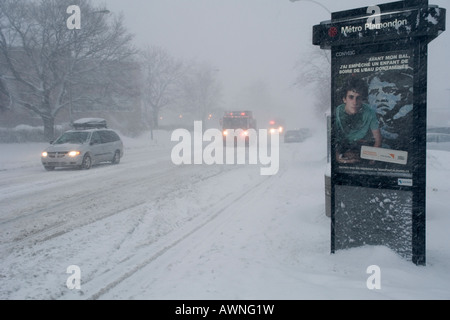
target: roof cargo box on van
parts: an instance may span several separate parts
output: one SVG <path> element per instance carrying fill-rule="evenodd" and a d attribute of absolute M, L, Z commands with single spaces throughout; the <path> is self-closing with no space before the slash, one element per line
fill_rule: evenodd
<path fill-rule="evenodd" d="M 74 129 L 79 130 L 89 129 L 98 128 L 107 128 L 107 123 L 105 119 L 99 118 L 83 118 L 77 120 L 73 122 L 73 125 Z"/>

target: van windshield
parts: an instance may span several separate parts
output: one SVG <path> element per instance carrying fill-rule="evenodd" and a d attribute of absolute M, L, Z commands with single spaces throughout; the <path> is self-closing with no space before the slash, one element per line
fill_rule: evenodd
<path fill-rule="evenodd" d="M 55 144 L 63 144 L 67 143 L 78 144 L 83 144 L 88 139 L 89 133 L 87 132 L 66 132 L 57 139 L 54 143 Z"/>

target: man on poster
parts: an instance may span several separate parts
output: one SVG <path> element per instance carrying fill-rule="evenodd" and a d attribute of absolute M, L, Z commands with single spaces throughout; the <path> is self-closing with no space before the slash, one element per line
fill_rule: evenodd
<path fill-rule="evenodd" d="M 413 119 L 413 81 L 412 74 L 405 72 L 388 71 L 376 73 L 368 78 L 369 94 L 368 101 L 377 114 L 383 141 L 382 147 L 389 149 L 409 151 L 411 145 L 414 145 L 410 142 Z"/>
<path fill-rule="evenodd" d="M 353 164 L 361 162 L 361 146 L 371 146 L 376 148 L 380 148 L 382 144 L 382 138 L 377 117 L 373 109 L 368 105 L 362 102 L 367 100 L 368 94 L 368 87 L 365 81 L 356 78 L 352 76 L 347 80 L 342 89 L 341 96 L 343 103 L 336 108 L 336 127 L 337 131 L 336 140 L 336 161 L 341 164 Z"/>

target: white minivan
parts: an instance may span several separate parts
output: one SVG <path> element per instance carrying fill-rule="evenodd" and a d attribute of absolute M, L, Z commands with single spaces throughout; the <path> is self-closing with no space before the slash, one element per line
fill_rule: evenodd
<path fill-rule="evenodd" d="M 74 130 L 67 131 L 59 137 L 47 148 L 41 153 L 41 162 L 46 170 L 51 171 L 58 167 L 70 167 L 88 170 L 95 164 L 105 162 L 109 162 L 113 164 L 118 164 L 123 154 L 123 143 L 119 135 L 113 130 L 107 128 L 104 119 L 90 118 L 88 119 L 80 119 L 74 123 Z"/>

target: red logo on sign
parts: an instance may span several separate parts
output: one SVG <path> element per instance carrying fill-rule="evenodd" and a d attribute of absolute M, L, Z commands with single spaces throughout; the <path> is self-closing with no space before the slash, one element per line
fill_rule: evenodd
<path fill-rule="evenodd" d="M 328 32 L 329 36 L 332 37 L 333 37 L 337 36 L 338 32 L 337 28 L 335 27 L 331 27 Z"/>

